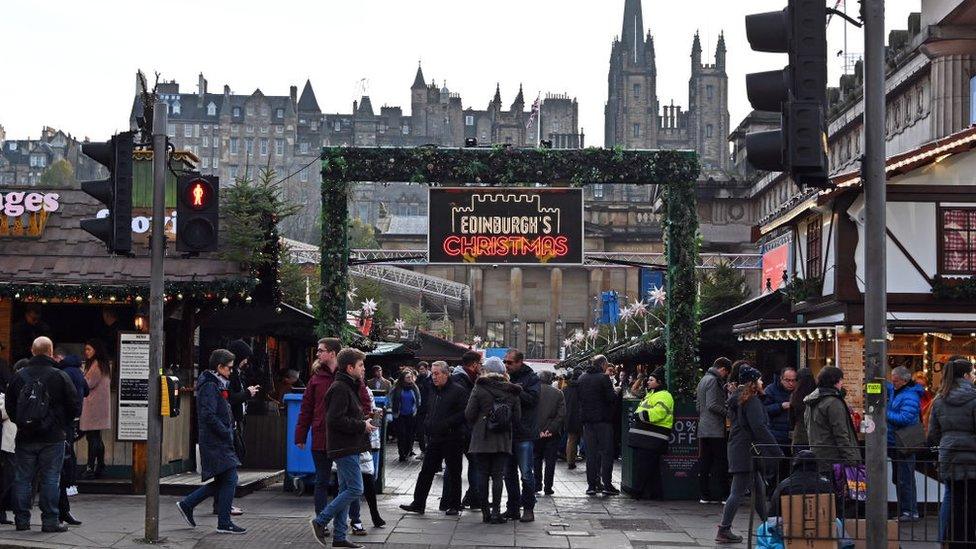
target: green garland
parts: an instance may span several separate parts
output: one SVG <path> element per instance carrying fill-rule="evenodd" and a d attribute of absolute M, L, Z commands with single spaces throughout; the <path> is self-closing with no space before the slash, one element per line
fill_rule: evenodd
<path fill-rule="evenodd" d="M 143 284 L 68 284 L 46 283 L 28 284 L 0 283 L 0 297 L 34 302 L 46 300 L 71 301 L 114 301 L 125 302 L 140 301 L 149 298 L 149 281 Z M 166 283 L 165 290 L 167 297 L 185 300 L 204 301 L 227 299 L 229 301 L 250 302 L 251 294 L 257 284 L 256 280 L 239 278 L 212 281 L 170 282 Z"/>
<path fill-rule="evenodd" d="M 932 292 L 935 297 L 942 300 L 965 301 L 971 301 L 976 300 L 976 278 L 945 278 L 941 276 L 936 276 L 932 282 Z"/>
<path fill-rule="evenodd" d="M 349 248 L 347 239 L 348 183 L 354 181 L 421 183 L 431 185 L 515 185 L 533 183 L 581 186 L 588 184 L 617 183 L 647 185 L 656 184 L 665 185 L 667 206 L 666 241 L 669 270 L 669 292 L 667 310 L 669 330 L 667 364 L 672 390 L 679 398 L 692 398 L 697 371 L 698 315 L 695 267 L 698 255 L 696 181 L 701 170 L 696 153 L 689 151 L 626 151 L 619 149 L 518 149 L 509 147 L 448 149 L 432 147 L 406 148 L 373 148 L 327 147 L 322 150 L 322 220 L 320 318 L 320 335 L 342 334 L 346 319 Z"/>
<path fill-rule="evenodd" d="M 673 180 L 665 189 L 666 218 L 665 223 L 665 250 L 668 266 L 665 339 L 666 347 L 666 376 L 670 390 L 680 401 L 694 398 L 696 382 L 699 376 L 698 350 L 699 336 L 699 313 L 696 271 L 699 255 L 698 223 L 695 179 Z"/>
<path fill-rule="evenodd" d="M 341 337 L 347 344 L 350 342 L 346 328 L 348 326 L 346 305 L 349 286 L 348 267 L 350 252 L 348 241 L 348 181 L 325 178 L 323 169 L 322 200 L 321 266 L 320 270 L 321 282 L 319 316 L 319 335 L 325 337 Z"/>
<path fill-rule="evenodd" d="M 363 148 L 327 147 L 322 152 L 322 180 L 343 181 L 402 182 L 424 183 L 433 185 L 460 184 L 511 185 L 525 183 L 569 184 L 575 186 L 598 183 L 666 184 L 675 181 L 696 181 L 700 169 L 696 155 L 689 151 L 626 151 L 619 149 L 519 149 L 508 147 L 454 149 L 429 147 L 409 148 Z"/>

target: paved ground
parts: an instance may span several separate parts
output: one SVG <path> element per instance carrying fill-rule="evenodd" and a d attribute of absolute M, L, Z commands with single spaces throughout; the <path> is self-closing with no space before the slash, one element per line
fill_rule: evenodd
<path fill-rule="evenodd" d="M 428 502 L 429 513 L 423 516 L 405 515 L 397 505 L 411 501 L 412 483 L 420 469 L 418 461 L 403 464 L 391 463 L 388 472 L 389 493 L 380 497 L 381 514 L 389 523 L 383 528 L 369 528 L 369 536 L 354 538 L 368 546 L 404 549 L 463 547 L 510 547 L 582 549 L 711 547 L 721 506 L 705 506 L 690 502 L 637 502 L 625 497 L 585 497 L 584 468 L 569 471 L 560 463 L 554 497 L 542 497 L 536 507 L 536 522 L 529 524 L 484 525 L 479 513 L 468 512 L 459 517 L 447 517 L 436 511 L 440 478 L 435 479 L 435 489 Z M 247 513 L 237 521 L 249 531 L 241 537 L 215 534 L 216 517 L 209 515 L 209 502 L 198 509 L 198 529 L 189 529 L 176 514 L 174 497 L 162 497 L 159 532 L 166 538 L 161 547 L 177 549 L 240 549 L 282 547 L 301 549 L 319 547 L 311 537 L 307 521 L 311 514 L 312 497 L 284 492 L 280 484 L 237 500 Z M 143 547 L 144 499 L 137 496 L 82 495 L 72 498 L 73 512 L 85 523 L 63 534 L 41 534 L 37 525 L 32 532 L 15 532 L 12 526 L 0 527 L 0 547 L 107 547 L 120 548 Z M 740 532 L 745 532 L 749 513 L 743 507 L 735 525 Z"/>

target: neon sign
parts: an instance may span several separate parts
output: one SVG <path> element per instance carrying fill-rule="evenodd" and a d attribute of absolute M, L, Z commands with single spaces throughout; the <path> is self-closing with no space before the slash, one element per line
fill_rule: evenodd
<path fill-rule="evenodd" d="M 583 237 L 582 232 L 582 194 L 579 189 L 488 188 L 471 188 L 455 189 L 431 188 L 429 196 L 429 255 L 431 263 L 453 264 L 462 263 L 545 264 L 555 265 L 578 264 L 582 262 Z"/>

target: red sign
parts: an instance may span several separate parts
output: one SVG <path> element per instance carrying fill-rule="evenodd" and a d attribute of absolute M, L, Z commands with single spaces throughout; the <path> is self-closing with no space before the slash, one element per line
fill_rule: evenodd
<path fill-rule="evenodd" d="M 788 272 L 789 264 L 790 243 L 786 243 L 771 249 L 765 252 L 762 257 L 762 293 L 767 293 L 778 289 L 782 286 L 784 272 Z"/>

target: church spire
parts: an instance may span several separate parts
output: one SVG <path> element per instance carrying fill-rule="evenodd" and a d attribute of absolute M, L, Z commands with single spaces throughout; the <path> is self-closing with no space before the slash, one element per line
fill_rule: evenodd
<path fill-rule="evenodd" d="M 702 50 L 699 32 L 696 31 L 694 38 L 691 55 L 692 73 L 696 73 L 700 71 L 702 63 Z"/>
<path fill-rule="evenodd" d="M 646 53 L 644 37 L 644 28 L 642 14 L 641 0 L 625 0 L 624 16 L 622 26 L 621 41 L 628 60 L 632 63 L 637 64 L 644 64 L 646 61 Z"/>
<path fill-rule="evenodd" d="M 425 81 L 420 62 L 418 62 L 418 67 L 414 82 L 411 89 L 422 89 L 426 87 Z"/>
<path fill-rule="evenodd" d="M 726 52 L 726 46 L 724 38 L 724 32 L 725 31 L 721 32 L 719 37 L 715 55 L 716 61 L 716 67 L 720 70 L 725 70 Z"/>

